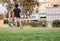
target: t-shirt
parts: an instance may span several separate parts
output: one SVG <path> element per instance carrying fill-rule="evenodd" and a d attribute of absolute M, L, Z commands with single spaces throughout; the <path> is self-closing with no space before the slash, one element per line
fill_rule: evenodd
<path fill-rule="evenodd" d="M 20 15 L 21 11 L 19 8 L 14 8 L 13 13 L 14 11 L 14 17 L 19 17 L 20 19 Z"/>

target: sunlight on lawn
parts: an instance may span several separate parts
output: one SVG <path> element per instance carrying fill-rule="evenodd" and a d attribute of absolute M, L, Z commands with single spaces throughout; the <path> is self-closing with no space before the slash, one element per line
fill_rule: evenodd
<path fill-rule="evenodd" d="M 0 27 L 0 41 L 60 41 L 60 29 L 56 28 L 49 28 L 51 29 L 47 28 L 26 28 L 26 27 L 22 29 L 18 28 L 6 28 L 2 27 L 1 29 Z"/>

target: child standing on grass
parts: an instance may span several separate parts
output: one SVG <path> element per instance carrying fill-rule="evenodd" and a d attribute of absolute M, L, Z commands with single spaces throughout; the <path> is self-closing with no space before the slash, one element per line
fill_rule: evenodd
<path fill-rule="evenodd" d="M 13 27 L 14 25 L 14 18 L 11 18 L 10 21 L 10 26 Z"/>
<path fill-rule="evenodd" d="M 14 19 L 12 11 L 11 13 L 10 24 L 11 27 L 15 26 L 14 25 Z"/>
<path fill-rule="evenodd" d="M 14 23 L 17 28 L 18 23 L 17 25 L 17 21 L 20 25 L 21 27 L 20 15 L 21 15 L 21 11 L 18 7 L 18 4 L 15 4 L 15 8 L 13 10 L 14 22 Z"/>

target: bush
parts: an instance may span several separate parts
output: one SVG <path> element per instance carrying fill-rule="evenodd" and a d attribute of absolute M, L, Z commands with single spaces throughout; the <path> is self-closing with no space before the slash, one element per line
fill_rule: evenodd
<path fill-rule="evenodd" d="M 34 20 L 36 21 L 22 21 L 22 25 L 25 26 L 29 25 L 29 26 L 33 27 L 37 27 L 42 26 L 42 22 L 38 21 Z M 44 22 L 45 24 L 45 28 L 46 26 L 46 22 Z"/>
<path fill-rule="evenodd" d="M 37 27 L 41 25 L 40 21 L 32 21 L 28 24 L 33 27 Z"/>
<path fill-rule="evenodd" d="M 22 21 L 22 25 L 25 26 L 29 25 L 29 21 Z"/>
<path fill-rule="evenodd" d="M 53 20 L 53 27 L 60 27 L 60 21 L 59 20 L 55 20 L 54 22 Z"/>
<path fill-rule="evenodd" d="M 29 25 L 33 27 L 37 27 L 41 25 L 40 21 L 22 21 L 22 25 L 25 26 Z"/>
<path fill-rule="evenodd" d="M 4 20 L 4 24 L 8 24 L 8 20 Z"/>

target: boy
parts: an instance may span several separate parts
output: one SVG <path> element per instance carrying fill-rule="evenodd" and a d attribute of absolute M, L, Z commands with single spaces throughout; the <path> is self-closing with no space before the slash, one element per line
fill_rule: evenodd
<path fill-rule="evenodd" d="M 20 25 L 21 26 L 20 18 L 21 12 L 22 11 L 18 8 L 18 4 L 15 4 L 15 8 L 13 10 L 14 22 L 14 23 L 17 28 L 18 23 L 17 25 L 17 21 Z"/>

